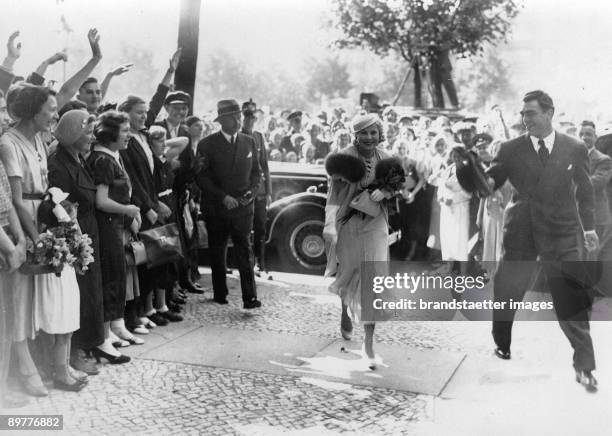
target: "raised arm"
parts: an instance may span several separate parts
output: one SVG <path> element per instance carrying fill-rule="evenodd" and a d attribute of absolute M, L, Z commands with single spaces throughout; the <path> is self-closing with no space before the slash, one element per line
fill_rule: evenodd
<path fill-rule="evenodd" d="M 14 78 L 13 71 L 13 65 L 20 56 L 21 50 L 21 43 L 15 44 L 15 40 L 19 35 L 19 31 L 17 31 L 11 34 L 7 43 L 7 54 L 0 67 L 0 89 L 6 94 Z"/>
<path fill-rule="evenodd" d="M 118 76 L 125 73 L 129 71 L 134 64 L 129 63 L 131 64 L 127 64 L 119 66 L 110 71 L 105 77 L 101 83 L 100 87 L 101 91 L 101 101 L 104 101 L 108 88 L 113 77 Z"/>
<path fill-rule="evenodd" d="M 90 76 L 92 71 L 102 58 L 102 54 L 99 44 L 100 36 L 96 28 L 88 30 L 88 38 L 92 52 L 92 58 L 78 71 L 63 84 L 56 97 L 58 105 L 60 108 L 74 97 L 82 83 Z"/>
<path fill-rule="evenodd" d="M 149 128 L 154 122 L 163 106 L 164 101 L 168 93 L 171 81 L 179 62 L 181 53 L 180 47 L 172 56 L 169 62 L 169 67 L 149 104 L 149 108 L 147 114 L 147 118 L 145 125 Z"/>
<path fill-rule="evenodd" d="M 28 77 L 27 81 L 36 85 L 42 85 L 44 82 L 44 78 L 47 68 L 52 65 L 59 61 L 67 62 L 67 55 L 62 52 L 58 52 L 48 58 L 44 60 L 32 74 Z"/>

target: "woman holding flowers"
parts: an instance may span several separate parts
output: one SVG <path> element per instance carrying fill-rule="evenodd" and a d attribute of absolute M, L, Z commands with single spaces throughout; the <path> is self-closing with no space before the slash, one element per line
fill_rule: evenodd
<path fill-rule="evenodd" d="M 326 206 L 326 222 L 323 235 L 328 243 L 328 263 L 326 275 L 335 275 L 335 280 L 330 286 L 330 291 L 340 296 L 342 302 L 341 333 L 344 339 L 350 339 L 353 328 L 352 320 L 358 321 L 361 316 L 361 295 L 360 270 L 362 262 L 367 261 L 387 262 L 388 258 L 388 219 L 386 210 L 381 203 L 386 198 L 390 198 L 392 193 L 384 189 L 368 189 L 376 179 L 375 170 L 376 164 L 389 156 L 377 147 L 383 139 L 382 123 L 376 114 L 368 114 L 357 117 L 353 122 L 355 140 L 353 145 L 328 158 L 328 163 L 341 155 L 348 155 L 358 159 L 366 167 L 362 177 L 356 181 L 346 174 L 354 171 L 356 165 L 349 160 L 337 160 L 340 164 L 337 171 L 330 171 L 330 167 L 326 165 L 331 176 Z M 375 205 L 376 213 L 372 215 L 356 214 L 349 204 L 361 192 L 367 194 Z M 368 320 L 364 325 L 365 336 L 364 343 L 365 352 L 370 362 L 370 368 L 375 369 L 375 357 L 373 346 L 374 322 Z"/>
<path fill-rule="evenodd" d="M 74 269 L 67 267 L 58 278 L 55 274 L 24 275 L 18 272 L 12 275 L 11 288 L 20 291 L 13 294 L 14 326 L 14 350 L 17 356 L 23 385 L 28 393 L 35 396 L 45 396 L 49 393 L 43 384 L 29 352 L 27 339 L 33 339 L 39 330 L 49 335 L 45 341 L 52 358 L 53 380 L 57 388 L 74 390 L 83 384 L 74 378 L 67 363 L 68 345 L 72 332 L 79 329 L 79 292 Z M 12 106 L 12 112 L 19 121 L 0 138 L 0 155 L 9 179 L 14 206 L 25 233 L 35 247 L 39 240 L 41 228 L 37 216 L 38 208 L 48 187 L 47 152 L 40 135 L 51 130 L 57 118 L 57 104 L 54 91 L 44 87 L 28 86 L 20 90 Z"/>
<path fill-rule="evenodd" d="M 99 374 L 95 363 L 84 358 L 84 351 L 97 347 L 104 342 L 104 317 L 102 297 L 102 281 L 100 267 L 98 227 L 95 214 L 96 185 L 81 155 L 89 152 L 93 131 L 95 118 L 83 110 L 70 110 L 62 116 L 53 134 L 59 142 L 56 153 L 48 159 L 49 186 L 57 187 L 69 195 L 67 200 L 73 203 L 78 203 L 77 218 L 81 232 L 91 237 L 94 258 L 82 275 L 77 275 L 80 295 L 80 328 L 73 334 L 70 358 L 71 366 L 90 375 Z"/>

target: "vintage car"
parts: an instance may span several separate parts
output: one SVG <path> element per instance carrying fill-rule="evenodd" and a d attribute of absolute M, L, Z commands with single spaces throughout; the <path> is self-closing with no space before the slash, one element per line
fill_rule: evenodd
<path fill-rule="evenodd" d="M 308 274 L 320 274 L 325 270 L 326 261 L 324 241 L 322 235 L 324 224 L 327 187 L 327 175 L 322 165 L 297 164 L 292 163 L 270 162 L 270 170 L 273 201 L 268 211 L 267 224 L 267 248 L 274 248 L 283 269 L 289 271 Z M 389 244 L 397 241 L 399 237 L 399 232 L 390 231 Z M 395 210 L 391 207 L 390 214 L 394 214 Z"/>
<path fill-rule="evenodd" d="M 308 274 L 323 274 L 326 264 L 325 246 L 322 234 L 324 225 L 327 187 L 327 175 L 322 165 L 317 165 L 277 162 L 269 162 L 272 187 L 272 202 L 268 210 L 266 226 L 267 231 L 266 256 L 275 260 L 282 271 Z M 399 232 L 390 231 L 389 244 L 394 243 L 399 237 Z M 394 208 L 390 208 L 390 222 L 397 221 L 392 219 L 395 212 Z"/>

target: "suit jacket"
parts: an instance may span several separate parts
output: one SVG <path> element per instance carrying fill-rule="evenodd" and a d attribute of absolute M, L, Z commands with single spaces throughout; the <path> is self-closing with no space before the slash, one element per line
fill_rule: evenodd
<path fill-rule="evenodd" d="M 612 158 L 593 148 L 588 152 L 589 160 L 589 171 L 594 190 L 595 198 L 595 225 L 605 225 L 612 224 L 612 215 L 609 206 L 609 200 L 607 191 L 607 187 L 612 177 Z"/>
<path fill-rule="evenodd" d="M 164 120 L 152 123 L 155 125 L 163 127 L 166 129 L 166 139 L 171 139 L 170 132 L 170 128 L 166 118 Z M 179 125 L 177 137 L 188 137 L 189 139 L 189 131 L 187 126 L 183 123 L 179 124 Z"/>
<path fill-rule="evenodd" d="M 150 229 L 152 225 L 145 215 L 150 209 L 158 213 L 159 207 L 158 194 L 155 183 L 154 173 L 152 172 L 146 155 L 138 141 L 135 137 L 131 137 L 128 143 L 128 147 L 120 152 L 127 173 L 132 184 L 132 203 L 140 208 L 142 219 L 142 230 Z M 160 84 L 150 102 L 145 125 L 147 129 L 153 124 L 163 105 L 163 102 L 170 88 Z M 149 147 L 148 140 L 148 131 L 142 131 L 146 138 L 145 147 Z M 154 166 L 157 158 L 153 156 Z"/>
<path fill-rule="evenodd" d="M 594 196 L 593 187 L 589 175 L 589 161 L 586 148 L 583 144 L 566 135 L 555 131 L 555 141 L 546 166 L 542 165 L 528 135 L 524 135 L 506 142 L 501 145 L 487 172 L 495 181 L 495 188 L 501 187 L 508 179 L 513 187 L 512 199 L 505 211 L 504 224 L 504 249 L 519 252 L 536 249 L 538 255 L 546 251 L 567 249 L 567 241 L 580 230 L 580 223 L 585 231 L 594 230 Z"/>
<path fill-rule="evenodd" d="M 257 158 L 261 171 L 262 175 L 261 182 L 259 188 L 258 195 L 266 195 L 264 196 L 272 195 L 271 181 L 269 172 L 268 159 L 268 153 L 265 147 L 265 141 L 262 133 L 254 130 L 250 136 L 254 139 L 257 151 Z M 248 135 L 248 133 L 244 132 L 243 133 Z"/>
<path fill-rule="evenodd" d="M 203 193 L 204 199 L 204 212 L 210 216 L 234 216 L 252 213 L 252 203 L 228 211 L 222 203 L 227 194 L 238 199 L 250 190 L 255 197 L 258 189 L 261 177 L 261 171 L 257 159 L 257 150 L 254 139 L 247 135 L 237 132 L 236 143 L 233 148 L 220 131 L 201 140 L 198 146 L 197 155 L 202 158 L 202 168 L 195 179 Z"/>

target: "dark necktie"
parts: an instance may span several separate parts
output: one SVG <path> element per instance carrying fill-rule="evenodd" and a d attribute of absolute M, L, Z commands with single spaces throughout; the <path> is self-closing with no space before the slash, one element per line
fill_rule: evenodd
<path fill-rule="evenodd" d="M 541 162 L 543 166 L 546 166 L 549 156 L 549 152 L 547 148 L 543 139 L 539 139 L 538 142 L 539 147 L 538 152 L 539 157 Z"/>

